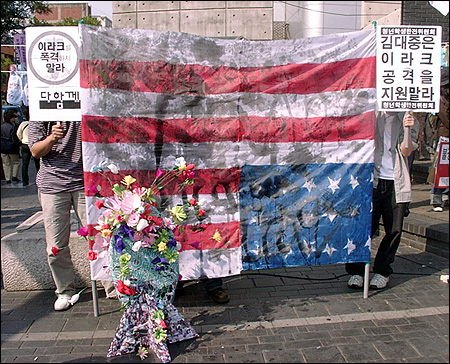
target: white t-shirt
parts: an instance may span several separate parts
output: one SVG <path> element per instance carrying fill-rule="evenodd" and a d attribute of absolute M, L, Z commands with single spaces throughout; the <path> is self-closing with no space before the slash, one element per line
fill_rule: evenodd
<path fill-rule="evenodd" d="M 388 113 L 385 119 L 384 134 L 383 142 L 384 142 L 383 152 L 380 171 L 380 178 L 387 180 L 394 180 L 394 172 L 391 141 L 392 129 L 393 122 L 397 115 Z"/>

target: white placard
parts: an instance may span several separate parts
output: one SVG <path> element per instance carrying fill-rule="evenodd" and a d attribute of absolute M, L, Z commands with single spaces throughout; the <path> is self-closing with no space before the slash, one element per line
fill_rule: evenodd
<path fill-rule="evenodd" d="M 441 43 L 442 28 L 438 26 L 377 26 L 377 100 L 379 110 L 389 111 L 439 112 L 440 85 Z"/>
<path fill-rule="evenodd" d="M 79 55 L 81 42 L 77 27 L 30 27 L 26 29 L 26 34 L 28 78 L 30 121 L 54 121 L 58 120 L 71 121 L 81 121 L 80 94 Z"/>

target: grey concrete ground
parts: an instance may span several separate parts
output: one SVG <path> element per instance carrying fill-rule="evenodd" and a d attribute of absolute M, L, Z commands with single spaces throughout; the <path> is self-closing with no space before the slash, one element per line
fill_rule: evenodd
<path fill-rule="evenodd" d="M 393 266 L 394 270 L 389 287 L 380 291 L 369 291 L 369 297 L 364 299 L 362 290 L 353 290 L 347 287 L 348 278 L 342 265 L 331 265 L 254 271 L 223 279 L 231 299 L 227 305 L 218 305 L 209 301 L 201 284 L 190 282 L 175 302 L 178 309 L 194 326 L 200 335 L 198 339 L 171 345 L 173 363 L 252 363 L 385 362 L 430 362 L 449 363 L 449 285 L 440 280 L 441 275 L 449 275 L 448 258 L 413 248 L 402 243 Z M 99 317 L 94 317 L 92 297 L 90 290 L 83 293 L 79 302 L 68 311 L 58 312 L 53 311 L 54 294 L 51 290 L 8 292 L 2 289 L 1 363 L 141 362 L 135 355 L 107 359 L 106 355 L 122 313 L 118 301 L 106 299 L 103 291 L 99 292 Z M 15 227 L 39 210 L 35 185 L 23 188 L 19 185 L 7 187 L 2 180 L 1 196 L 2 210 L 2 237 L 14 231 Z M 448 205 L 443 213 L 433 213 L 429 204 L 429 185 L 415 184 L 409 222 L 429 222 L 434 226 L 448 225 Z M 151 354 L 144 362 L 159 362 Z M 375 250 L 379 239 L 372 244 Z"/>

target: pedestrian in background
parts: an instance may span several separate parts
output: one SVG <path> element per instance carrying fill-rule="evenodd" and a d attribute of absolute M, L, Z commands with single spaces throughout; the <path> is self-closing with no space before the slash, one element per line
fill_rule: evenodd
<path fill-rule="evenodd" d="M 86 227 L 86 209 L 82 155 L 81 130 L 81 122 L 29 122 L 29 146 L 33 157 L 41 159 L 40 167 L 36 179 L 39 200 L 42 207 L 46 237 L 48 262 L 56 287 L 57 299 L 53 308 L 57 311 L 65 310 L 76 303 L 75 273 L 69 247 L 71 224 L 71 209 L 73 208 L 80 224 Z M 117 297 L 112 281 L 103 281 L 107 297 Z"/>
<path fill-rule="evenodd" d="M 4 113 L 4 121 L 1 127 L 1 155 L 2 161 L 6 182 L 7 184 L 11 184 L 11 182 L 20 182 L 18 175 L 20 164 L 20 152 L 19 152 L 21 143 L 17 136 L 18 120 L 18 115 L 16 111 L 11 108 Z"/>
<path fill-rule="evenodd" d="M 30 149 L 28 143 L 28 131 L 29 121 L 25 120 L 19 125 L 17 132 L 17 136 L 21 143 L 20 150 L 22 158 L 22 178 L 23 186 L 29 186 L 29 168 L 30 160 L 33 159 L 37 173 L 39 170 L 39 159 L 32 157 Z"/>
<path fill-rule="evenodd" d="M 372 237 L 377 233 L 382 217 L 384 226 L 385 234 L 378 248 L 373 267 L 374 275 L 370 282 L 369 287 L 373 289 L 381 289 L 386 287 L 389 282 L 389 277 L 393 272 L 391 265 L 394 261 L 396 253 L 400 243 L 403 226 L 403 221 L 408 204 L 412 199 L 411 182 L 408 159 L 412 152 L 417 149 L 419 126 L 418 120 L 411 113 L 391 112 L 380 112 L 377 117 L 375 135 L 374 173 L 373 186 Z M 347 285 L 352 288 L 363 288 L 365 263 L 346 263 L 346 270 L 351 276 Z"/>

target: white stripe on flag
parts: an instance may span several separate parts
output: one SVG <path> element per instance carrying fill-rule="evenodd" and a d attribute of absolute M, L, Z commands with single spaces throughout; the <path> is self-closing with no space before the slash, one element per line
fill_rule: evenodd
<path fill-rule="evenodd" d="M 369 57 L 374 57 L 376 52 L 376 45 L 371 34 L 375 35 L 375 30 L 368 30 L 300 39 L 269 41 L 260 41 L 211 39 L 191 34 L 163 31 L 152 31 L 137 29 L 119 29 L 111 28 L 105 29 L 81 25 L 82 29 L 83 59 L 90 60 L 112 60 L 138 62 L 155 62 L 162 61 L 175 64 L 199 64 L 207 66 L 260 67 L 282 65 L 292 63 L 313 63 L 317 64 Z"/>
<path fill-rule="evenodd" d="M 161 169 L 165 170 L 173 168 L 177 156 L 184 156 L 185 160 L 195 164 L 197 169 L 224 169 L 249 165 L 289 165 L 343 163 L 349 164 L 358 163 L 373 163 L 374 140 L 356 140 L 350 141 L 319 143 L 270 143 L 272 144 L 241 142 L 237 143 L 227 142 L 183 144 L 177 143 L 163 144 L 161 158 Z M 156 170 L 155 144 L 117 143 L 106 144 L 83 142 L 84 164 L 84 170 L 88 171 L 102 162 L 113 163 L 121 170 Z"/>
<path fill-rule="evenodd" d="M 106 89 L 81 89 L 81 99 L 89 100 L 89 102 L 81 104 L 82 115 L 100 115 L 109 117 L 126 116 L 172 119 L 203 117 L 207 115 L 211 117 L 231 117 L 246 116 L 279 117 L 313 118 L 318 117 L 332 117 L 356 115 L 375 110 L 376 102 L 376 89 L 352 89 L 344 91 L 302 95 L 293 94 L 238 93 L 202 96 L 182 95 L 163 95 L 154 93 L 134 92 Z"/>

